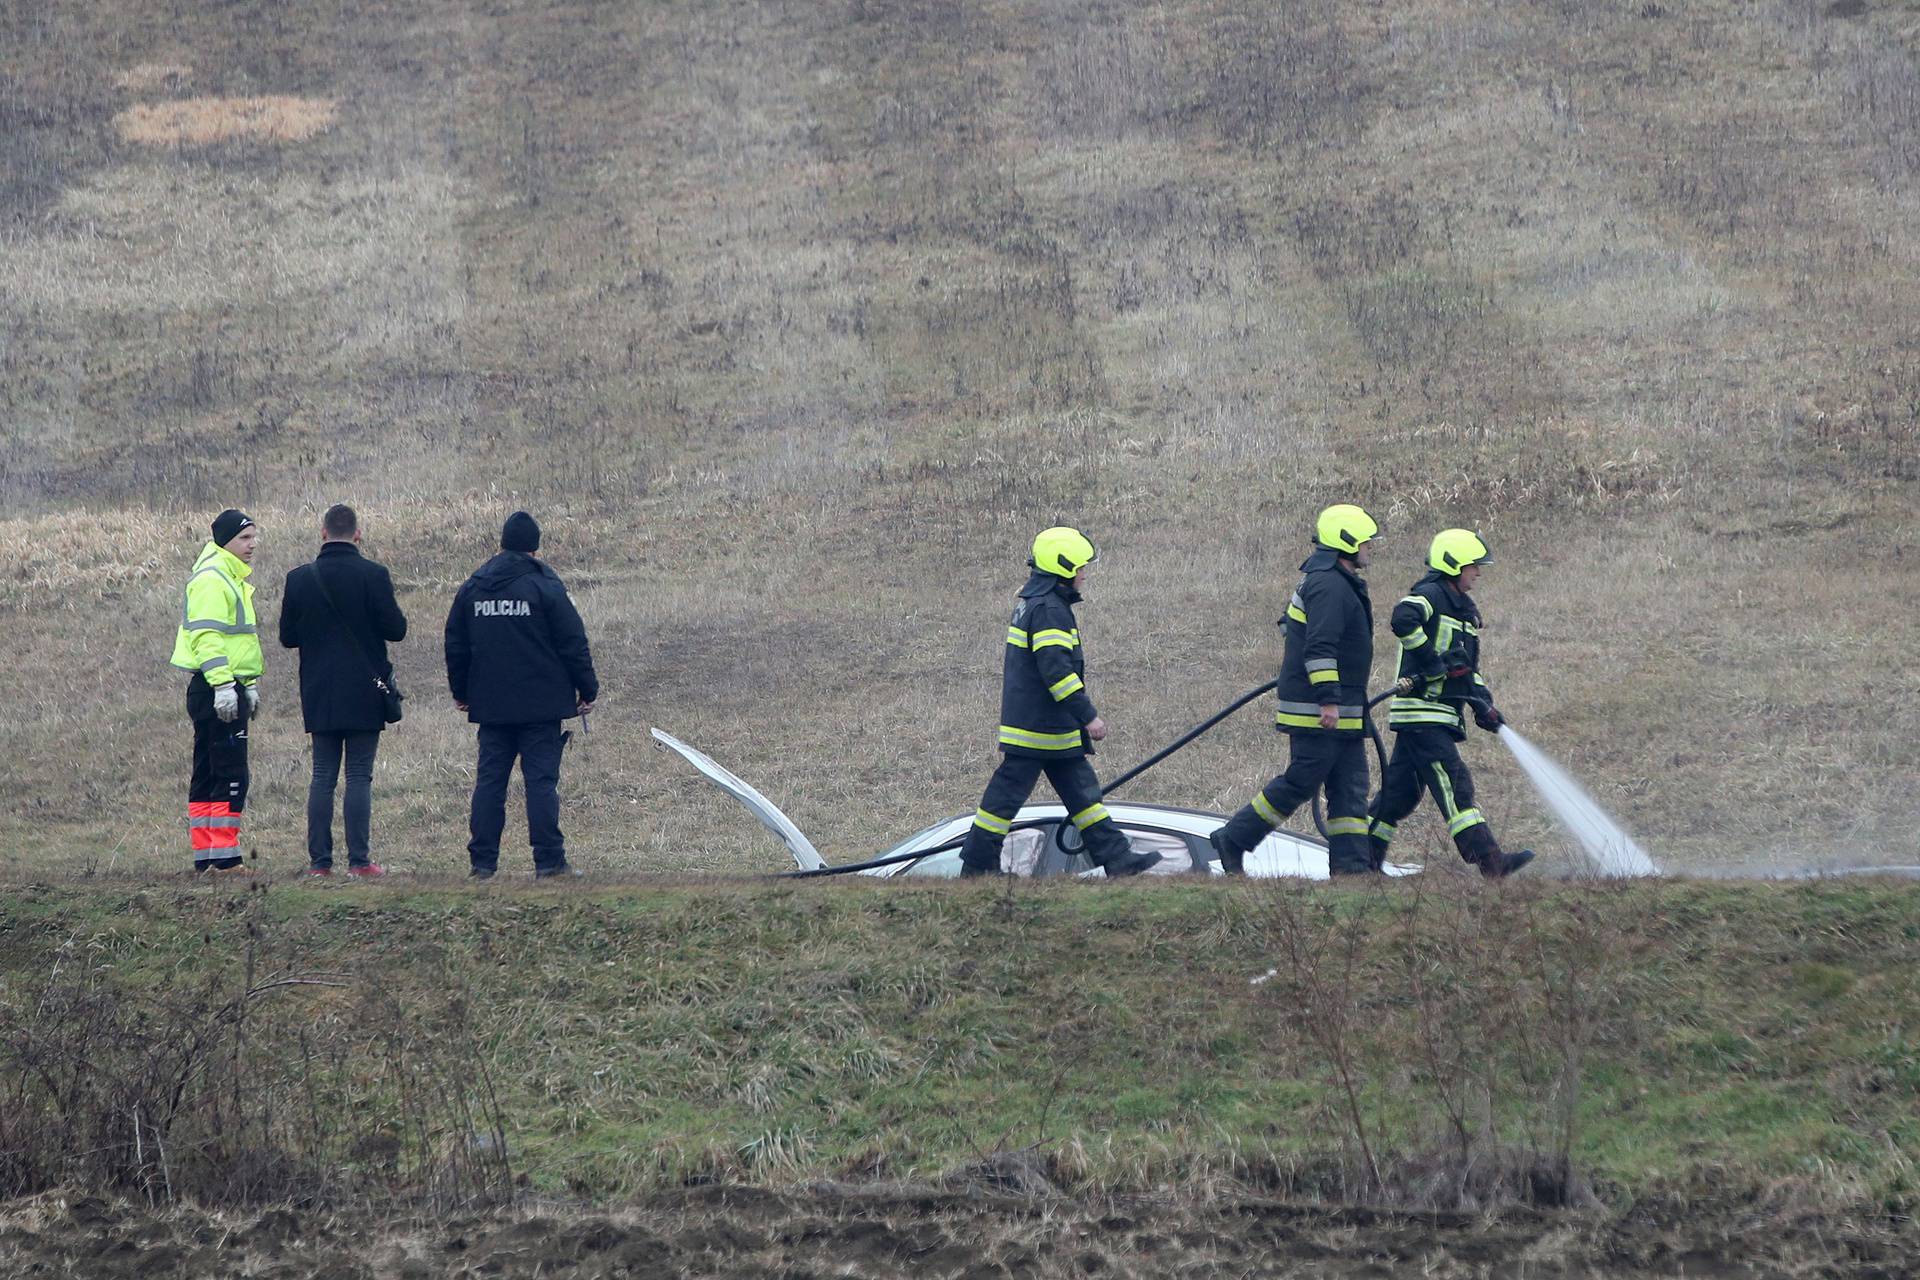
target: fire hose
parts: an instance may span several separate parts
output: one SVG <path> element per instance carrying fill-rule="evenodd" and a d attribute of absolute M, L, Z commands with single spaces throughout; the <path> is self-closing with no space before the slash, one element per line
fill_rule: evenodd
<path fill-rule="evenodd" d="M 1253 700 L 1273 690 L 1279 683 L 1275 680 L 1250 690 L 1167 746 L 1104 785 L 1102 793 L 1103 800 L 1125 784 L 1182 749 Z M 856 863 L 786 872 L 780 878 L 809 878 L 854 873 L 918 860 L 960 847 L 965 841 L 965 836 L 925 849 L 884 856 Z M 1054 818 L 1013 823 L 1008 831 L 1049 826 L 1056 827 L 1057 843 L 1069 827 Z M 1062 851 L 1070 853 L 1077 851 L 1061 843 Z"/>
<path fill-rule="evenodd" d="M 1253 700 L 1275 689 L 1279 680 L 1273 680 L 1246 692 L 1222 709 L 1134 767 L 1128 769 L 1103 787 L 1103 798 L 1188 745 Z M 961 847 L 966 840 L 964 836 L 928 848 L 888 855 L 859 862 L 782 873 L 779 878 L 813 878 L 856 873 L 916 861 Z M 1362 713 L 1384 775 L 1387 759 L 1383 740 L 1368 714 L 1375 705 L 1407 689 L 1411 682 L 1401 681 L 1367 702 Z M 1069 848 L 1062 839 L 1068 827 L 1052 818 L 1011 823 L 1010 831 L 1054 826 L 1056 842 L 1065 853 L 1077 852 L 1077 847 Z M 1327 834 L 1320 796 L 1317 792 L 1311 805 L 1315 825 L 1324 839 Z"/>

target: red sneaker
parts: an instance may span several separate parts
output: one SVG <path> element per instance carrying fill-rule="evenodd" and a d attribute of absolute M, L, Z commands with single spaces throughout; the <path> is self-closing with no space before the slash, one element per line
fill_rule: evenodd
<path fill-rule="evenodd" d="M 362 865 L 348 867 L 347 875 L 365 878 L 376 878 L 386 875 L 385 868 L 378 864 L 370 863 Z"/>
<path fill-rule="evenodd" d="M 330 877 L 333 873 L 331 867 L 310 867 L 303 873 L 307 876 L 314 877 Z"/>

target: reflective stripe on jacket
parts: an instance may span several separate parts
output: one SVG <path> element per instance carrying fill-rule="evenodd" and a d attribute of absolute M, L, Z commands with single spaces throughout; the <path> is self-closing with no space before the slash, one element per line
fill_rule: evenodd
<path fill-rule="evenodd" d="M 1478 670 L 1481 615 L 1470 597 L 1453 589 L 1451 581 L 1438 571 L 1428 571 L 1396 605 L 1389 621 L 1401 651 L 1396 677 L 1410 677 L 1419 682 L 1412 694 L 1395 696 L 1390 705 L 1389 727 L 1434 726 L 1444 728 L 1457 738 L 1465 738 L 1462 703 L 1470 697 L 1488 697 L 1487 685 Z M 1448 652 L 1457 650 L 1470 674 L 1451 678 L 1446 675 Z"/>
<path fill-rule="evenodd" d="M 250 685 L 264 672 L 264 659 L 258 637 L 249 565 L 210 540 L 196 561 L 184 590 L 181 623 L 170 662 L 174 667 L 201 673 L 210 685 L 217 686 L 236 681 Z"/>
<path fill-rule="evenodd" d="M 1025 585 L 1009 622 L 1005 648 L 999 744 L 1004 753 L 1050 759 L 1077 757 L 1088 752 L 1082 729 L 1098 716 L 1086 689 L 1084 656 L 1072 604 L 1080 598 L 1069 580 L 1036 571 Z"/>
<path fill-rule="evenodd" d="M 1320 707 L 1331 703 L 1339 708 L 1336 734 L 1357 735 L 1364 730 L 1364 709 L 1372 659 L 1372 613 L 1366 582 L 1340 564 L 1335 552 L 1319 548 L 1300 567 L 1306 572 L 1280 623 L 1286 636 L 1277 695 L 1276 728 L 1290 733 L 1320 732 Z"/>

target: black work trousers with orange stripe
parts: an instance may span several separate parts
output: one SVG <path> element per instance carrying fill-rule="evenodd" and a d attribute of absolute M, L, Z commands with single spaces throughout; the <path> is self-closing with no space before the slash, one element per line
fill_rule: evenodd
<path fill-rule="evenodd" d="M 220 721 L 214 709 L 214 690 L 199 673 L 192 674 L 187 687 L 186 708 L 193 725 L 193 760 L 188 799 L 189 831 L 195 871 L 227 869 L 241 864 L 240 829 L 250 777 L 248 762 L 248 707 L 244 690 L 239 691 L 239 712 L 232 721 Z"/>

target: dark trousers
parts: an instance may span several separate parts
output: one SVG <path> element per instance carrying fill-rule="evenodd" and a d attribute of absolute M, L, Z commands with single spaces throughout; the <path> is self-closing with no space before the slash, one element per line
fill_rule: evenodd
<path fill-rule="evenodd" d="M 312 736 L 313 766 L 307 802 L 307 847 L 312 868 L 331 868 L 333 860 L 332 817 L 334 792 L 344 758 L 346 782 L 343 804 L 344 832 L 350 866 L 366 866 L 370 861 L 370 826 L 372 777 L 380 734 L 378 730 L 350 733 L 313 732 Z"/>
<path fill-rule="evenodd" d="M 1370 810 L 1370 831 L 1374 855 L 1383 860 L 1399 824 L 1418 807 L 1423 787 L 1432 794 L 1461 855 L 1468 863 L 1478 863 L 1489 848 L 1498 849 L 1489 827 L 1474 803 L 1473 779 L 1458 750 L 1457 742 L 1450 733 L 1440 727 L 1410 727 L 1396 731 L 1396 742 L 1383 778 L 1383 785 Z"/>
<path fill-rule="evenodd" d="M 505 794 L 515 759 L 519 759 L 525 787 L 529 836 L 536 872 L 565 866 L 564 838 L 559 825 L 558 781 L 563 744 L 560 721 L 515 725 L 483 724 L 478 727 L 478 761 L 471 809 L 469 853 L 472 869 L 491 872 L 497 868 L 500 842 L 505 823 Z"/>
<path fill-rule="evenodd" d="M 238 715 L 232 721 L 221 721 L 214 711 L 214 691 L 200 674 L 193 673 L 186 688 L 186 708 L 193 725 L 193 756 L 188 799 L 189 835 L 196 871 L 228 868 L 241 864 L 240 830 L 250 778 L 248 759 L 248 716 L 245 692 L 239 689 Z"/>
<path fill-rule="evenodd" d="M 1364 737 L 1323 731 L 1290 732 L 1290 756 L 1287 771 L 1271 780 L 1251 803 L 1241 808 L 1223 828 L 1223 838 L 1232 848 L 1244 853 L 1252 850 L 1300 806 L 1309 802 L 1320 786 L 1326 789 L 1330 871 L 1335 875 L 1365 873 L 1376 869 L 1367 844 L 1366 799 L 1370 781 Z"/>
<path fill-rule="evenodd" d="M 989 871 L 1000 870 L 1003 844 L 1013 820 L 1030 795 L 1043 771 L 1066 809 L 1073 825 L 1083 833 L 1086 853 L 1093 862 L 1103 867 L 1130 854 L 1132 848 L 1101 802 L 1102 787 L 1089 761 L 1083 755 L 1061 760 L 1048 760 L 1007 753 L 989 782 L 962 848 L 962 861 L 967 866 Z"/>

